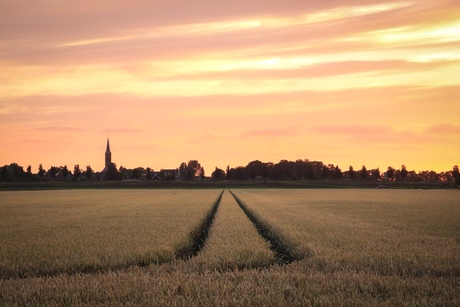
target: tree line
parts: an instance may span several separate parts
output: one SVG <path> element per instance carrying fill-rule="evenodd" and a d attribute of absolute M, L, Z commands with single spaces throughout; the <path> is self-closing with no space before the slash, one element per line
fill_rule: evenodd
<path fill-rule="evenodd" d="M 340 180 L 344 179 L 353 180 L 375 180 L 398 181 L 408 181 L 413 182 L 420 181 L 443 182 L 455 182 L 460 186 L 459 166 L 455 164 L 451 170 L 438 173 L 434 171 L 421 171 L 407 170 L 406 166 L 402 165 L 400 169 L 396 169 L 390 166 L 383 172 L 379 168 L 373 169 L 369 169 L 363 165 L 360 169 L 356 170 L 351 166 L 344 172 L 338 165 L 330 164 L 325 164 L 320 161 L 299 160 L 294 161 L 282 160 L 278 163 L 264 162 L 257 160 L 249 162 L 245 167 L 241 166 L 234 168 L 227 167 L 226 171 L 216 168 L 210 177 L 216 180 L 237 180 L 260 179 L 283 180 Z"/>
<path fill-rule="evenodd" d="M 256 180 L 260 179 L 267 180 L 370 180 L 403 181 L 415 182 L 419 181 L 442 182 L 452 182 L 460 186 L 459 166 L 455 164 L 451 170 L 438 173 L 434 171 L 420 171 L 408 170 L 404 164 L 398 170 L 390 166 L 383 172 L 379 168 L 369 169 L 364 166 L 355 170 L 351 165 L 344 171 L 337 165 L 324 163 L 320 161 L 299 160 L 294 161 L 282 160 L 278 163 L 264 162 L 257 160 L 251 161 L 245 166 L 231 167 L 227 166 L 226 170 L 216 167 L 210 176 L 211 180 Z M 122 166 L 118 168 L 114 162 L 110 164 L 105 173 L 95 172 L 89 165 L 83 170 L 77 163 L 71 171 L 67 166 L 52 166 L 46 171 L 41 163 L 34 174 L 30 165 L 25 169 L 16 163 L 12 163 L 1 167 L 0 176 L 0 181 L 42 181 L 51 180 L 74 181 L 101 180 L 122 180 L 126 179 L 143 180 L 151 180 L 155 178 L 161 180 L 188 180 L 205 179 L 205 170 L 197 160 L 191 160 L 180 164 L 173 174 L 170 170 L 162 170 L 155 172 L 150 168 L 138 167 L 130 170 Z"/>

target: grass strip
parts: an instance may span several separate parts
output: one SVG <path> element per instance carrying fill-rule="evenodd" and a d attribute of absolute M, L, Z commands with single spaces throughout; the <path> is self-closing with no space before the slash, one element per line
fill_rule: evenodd
<path fill-rule="evenodd" d="M 275 252 L 277 256 L 279 264 L 288 264 L 305 258 L 312 253 L 309 251 L 301 251 L 299 246 L 291 242 L 291 241 L 272 225 L 262 220 L 259 216 L 249 209 L 247 205 L 230 190 L 229 191 L 233 196 L 240 207 L 250 220 L 255 226 L 259 234 L 266 240 L 270 243 L 271 250 Z"/>
<path fill-rule="evenodd" d="M 202 221 L 190 234 L 188 243 L 183 246 L 179 248 L 176 254 L 176 259 L 180 259 L 187 260 L 197 255 L 204 246 L 209 234 L 209 231 L 213 222 L 223 195 L 224 191 L 223 189 L 221 193 L 218 197 L 208 213 Z"/>

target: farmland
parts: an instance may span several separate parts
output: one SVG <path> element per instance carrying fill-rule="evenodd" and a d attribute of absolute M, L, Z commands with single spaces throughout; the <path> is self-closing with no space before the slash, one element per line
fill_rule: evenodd
<path fill-rule="evenodd" d="M 265 189 L 232 189 L 231 193 L 217 189 L 117 190 L 77 190 L 0 192 L 0 273 L 0 305 L 127 304 L 182 305 L 339 305 L 375 304 L 384 305 L 457 305 L 460 301 L 460 208 L 458 191 L 338 189 L 319 190 Z M 274 241 L 278 241 L 294 261 L 281 262 Z M 188 246 L 199 243 L 199 250 L 188 255 L 183 252 Z"/>

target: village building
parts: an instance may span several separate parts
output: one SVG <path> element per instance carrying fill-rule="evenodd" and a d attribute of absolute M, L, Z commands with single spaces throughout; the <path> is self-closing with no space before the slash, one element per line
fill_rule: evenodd
<path fill-rule="evenodd" d="M 143 179 L 144 178 L 147 180 L 163 180 L 167 179 L 172 180 L 181 180 L 180 172 L 179 168 L 175 169 L 161 169 L 160 171 L 156 171 L 151 170 L 149 175 L 144 173 Z M 105 167 L 101 172 L 97 174 L 100 180 L 104 180 L 104 176 L 107 174 L 109 167 L 112 162 L 112 154 L 111 152 L 109 138 L 107 138 L 107 141 L 105 155 Z"/>

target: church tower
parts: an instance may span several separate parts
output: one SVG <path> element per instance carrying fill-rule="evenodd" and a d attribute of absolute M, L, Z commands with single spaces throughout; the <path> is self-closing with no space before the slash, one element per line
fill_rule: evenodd
<path fill-rule="evenodd" d="M 110 149 L 109 138 L 107 138 L 107 143 L 105 155 L 105 170 L 108 170 L 108 168 L 111 163 L 111 153 Z"/>

